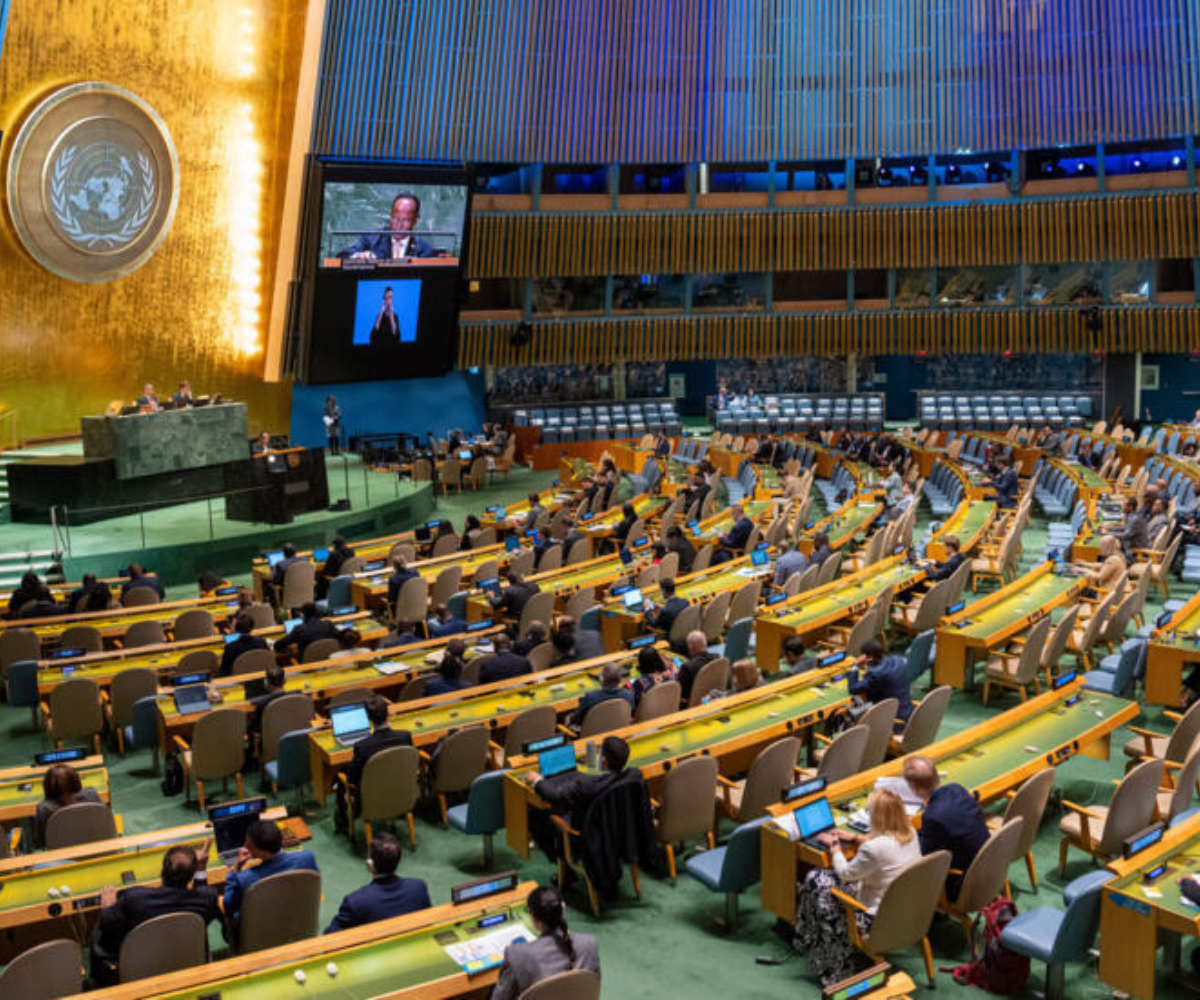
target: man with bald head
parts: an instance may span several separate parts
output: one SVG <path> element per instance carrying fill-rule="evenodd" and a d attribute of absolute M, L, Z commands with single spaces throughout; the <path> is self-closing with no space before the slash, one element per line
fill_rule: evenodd
<path fill-rule="evenodd" d="M 989 837 L 985 815 L 972 793 L 959 784 L 941 785 L 936 765 L 928 756 L 914 755 L 904 759 L 902 774 L 910 789 L 923 803 L 919 836 L 922 854 L 926 855 L 943 849 L 951 852 L 951 869 L 964 873 Z M 950 874 L 946 882 L 946 895 L 951 900 L 957 899 L 963 876 Z"/>
<path fill-rule="evenodd" d="M 694 630 L 686 636 L 686 651 L 688 659 L 679 670 L 677 675 L 681 688 L 681 701 L 686 706 L 690 698 L 695 680 L 702 667 L 718 657 L 708 651 L 707 644 L 707 638 L 704 632 L 699 630 Z"/>
<path fill-rule="evenodd" d="M 415 232 L 422 206 L 419 197 L 409 192 L 403 192 L 394 197 L 387 225 L 387 232 L 362 234 L 352 246 L 340 252 L 339 257 L 361 260 L 380 260 L 435 257 L 443 255 Z"/>

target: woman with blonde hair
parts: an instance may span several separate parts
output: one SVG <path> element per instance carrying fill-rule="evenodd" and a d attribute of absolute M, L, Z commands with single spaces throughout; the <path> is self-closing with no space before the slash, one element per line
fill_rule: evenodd
<path fill-rule="evenodd" d="M 823 837 L 832 862 L 832 868 L 812 869 L 799 885 L 794 947 L 808 953 L 810 970 L 826 987 L 854 973 L 856 951 L 848 935 L 846 911 L 831 891 L 835 888 L 854 897 L 868 909 L 855 912 L 860 933 L 868 932 L 879 904 L 888 886 L 907 866 L 921 857 L 920 846 L 902 801 L 896 793 L 886 789 L 876 789 L 868 796 L 867 807 L 870 818 L 870 832 L 864 836 L 841 830 L 832 831 Z M 843 844 L 855 844 L 856 851 L 852 859 L 846 860 Z"/>

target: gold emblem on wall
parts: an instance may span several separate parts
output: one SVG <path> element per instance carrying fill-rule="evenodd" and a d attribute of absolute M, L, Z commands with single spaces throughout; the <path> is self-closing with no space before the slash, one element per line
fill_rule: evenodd
<path fill-rule="evenodd" d="M 38 104 L 18 130 L 8 163 L 7 192 L 10 215 L 23 247 L 43 266 L 66 279 L 90 283 L 108 281 L 131 273 L 151 258 L 171 228 L 179 197 L 178 160 L 167 126 L 151 106 L 129 90 L 95 81 L 63 87 Z"/>

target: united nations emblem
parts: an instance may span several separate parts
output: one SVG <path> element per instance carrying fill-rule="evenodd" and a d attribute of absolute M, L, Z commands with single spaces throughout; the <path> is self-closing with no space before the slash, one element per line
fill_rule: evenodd
<path fill-rule="evenodd" d="M 82 282 L 102 282 L 128 274 L 148 261 L 169 231 L 178 201 L 178 164 L 174 146 L 164 122 L 146 102 L 127 90 L 102 83 L 80 83 L 59 90 L 36 106 L 19 130 L 8 165 L 7 190 L 12 220 L 23 245 L 38 262 L 58 275 Z"/>

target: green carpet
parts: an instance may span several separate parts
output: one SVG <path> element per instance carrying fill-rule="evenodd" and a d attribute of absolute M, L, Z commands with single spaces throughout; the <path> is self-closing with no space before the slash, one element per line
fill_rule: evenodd
<path fill-rule="evenodd" d="M 572 896 L 571 928 L 596 934 L 600 941 L 606 998 L 625 1000 L 666 996 L 683 987 L 691 1000 L 714 998 L 819 997 L 820 991 L 806 973 L 805 959 L 798 956 L 777 967 L 756 965 L 756 955 L 786 956 L 786 949 L 769 931 L 774 919 L 760 909 L 757 889 L 742 898 L 743 927 L 737 936 L 725 936 L 712 923 L 724 901 L 685 876 L 673 887 L 664 877 L 645 876 L 641 903 L 634 900 L 626 882 L 624 897 L 596 922 L 582 908 L 582 899 Z M 441 829 L 427 811 L 418 822 L 419 849 L 405 855 L 401 872 L 427 879 L 434 902 L 447 902 L 450 886 L 481 874 L 481 840 Z M 184 808 L 182 796 L 167 800 L 160 794 L 157 779 L 149 774 L 149 754 L 141 753 L 122 759 L 108 749 L 114 804 L 132 833 L 195 821 L 197 811 Z M 361 852 L 333 832 L 330 813 L 309 820 L 314 833 L 313 848 L 326 881 L 322 920 L 330 919 L 343 895 L 367 881 Z M 1018 907 L 1060 906 L 1064 882 L 1091 869 L 1091 862 L 1074 852 L 1064 880 L 1056 874 L 1059 811 L 1049 810 L 1035 849 L 1041 889 L 1031 894 L 1023 865 L 1014 865 L 1011 871 Z M 1056 787 L 1069 799 L 1082 804 L 1107 802 L 1113 781 L 1124 770 L 1120 747 L 1130 733 L 1114 733 L 1115 757 L 1107 763 L 1077 756 L 1060 767 Z M 507 481 L 481 493 L 438 498 L 438 512 L 459 526 L 465 513 L 547 484 L 554 476 L 519 470 Z M 48 744 L 40 735 L 30 735 L 28 712 L 0 706 L 0 767 L 23 763 Z M 953 699 L 940 734 L 946 736 L 1015 704 L 1015 696 L 999 696 L 984 710 L 976 693 L 957 693 Z M 950 967 L 965 960 L 965 943 L 957 927 L 939 919 L 932 935 L 937 966 Z M 1095 961 L 1069 972 L 1067 994 L 1074 998 L 1110 997 L 1111 991 L 1096 979 Z M 523 879 L 547 880 L 552 870 L 543 859 L 522 860 L 509 853 L 497 837 L 497 866 L 518 868 Z M 1045 525 L 1036 516 L 1023 544 L 1025 568 L 1042 553 Z M 938 996 L 984 996 L 978 989 L 955 986 L 948 975 L 938 974 Z M 922 967 L 916 951 L 899 956 L 897 964 L 916 975 Z M 1157 711 L 1148 711 L 1138 723 L 1162 730 L 1166 728 Z M 1044 969 L 1035 962 L 1031 985 L 1040 988 Z M 1163 986 L 1160 997 L 1182 996 L 1182 992 Z M 1183 596 L 1183 585 L 1173 580 L 1173 596 Z M 175 588 L 171 596 L 187 596 L 186 588 Z M 1147 609 L 1147 619 L 1158 612 L 1158 603 Z M 211 942 L 220 947 L 216 930 Z M 256 789 L 251 777 L 247 791 Z"/>

